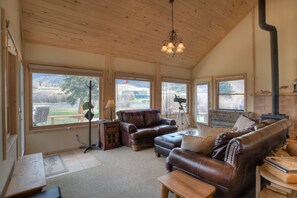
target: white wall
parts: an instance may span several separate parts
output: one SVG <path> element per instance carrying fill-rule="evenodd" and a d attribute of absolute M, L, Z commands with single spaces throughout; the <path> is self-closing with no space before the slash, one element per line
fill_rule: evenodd
<path fill-rule="evenodd" d="M 255 91 L 256 93 L 262 90 L 271 91 L 271 86 L 270 37 L 269 33 L 260 29 L 258 23 L 258 7 L 256 7 L 254 20 L 253 22 L 252 12 L 247 15 L 216 47 L 193 69 L 193 78 L 199 78 L 209 76 L 226 75 L 230 75 L 238 73 L 247 73 L 248 95 L 247 111 L 257 111 L 253 107 L 253 97 L 251 96 L 253 89 L 253 80 L 255 83 Z M 296 23 L 297 19 L 297 0 L 270 0 L 266 2 L 266 7 L 267 23 L 276 26 L 278 33 L 279 56 L 280 86 L 289 86 L 284 92 L 292 92 L 292 81 L 297 78 L 297 27 Z M 253 53 L 255 53 L 255 80 L 253 76 Z M 254 47 L 252 38 L 253 30 L 254 27 L 255 40 Z"/>
<path fill-rule="evenodd" d="M 25 43 L 24 48 L 25 54 L 24 58 L 26 63 L 35 63 L 52 64 L 60 66 L 76 66 L 84 68 L 95 69 L 105 71 L 106 67 L 106 64 L 111 64 L 112 72 L 135 73 L 133 74 L 152 75 L 156 81 L 156 68 L 157 70 L 156 64 L 133 60 L 125 59 L 117 57 L 111 57 L 110 62 L 106 63 L 109 60 L 104 55 L 82 52 L 73 50 L 41 45 Z M 37 132 L 30 133 L 28 119 L 26 119 L 26 139 L 25 137 L 26 147 L 25 152 L 28 153 L 42 152 L 46 153 L 75 148 L 79 146 L 74 135 L 79 134 L 82 142 L 88 142 L 88 127 L 70 128 L 69 130 L 67 127 L 60 129 Z M 190 69 L 183 69 L 175 67 L 164 66 L 160 65 L 160 76 L 167 76 L 177 78 L 181 78 L 190 80 Z M 98 128 L 96 125 L 92 127 L 92 136 L 93 144 L 98 139 Z M 112 89 L 108 83 L 103 82 L 103 89 Z M 25 115 L 29 116 L 28 107 Z M 28 96 L 25 100 L 27 104 L 29 101 Z M 153 93 L 157 95 L 162 93 Z"/>
<path fill-rule="evenodd" d="M 252 58 L 252 14 L 250 13 L 223 39 L 223 40 L 215 46 L 193 70 L 192 74 L 194 79 L 202 78 L 206 77 L 227 75 L 233 75 L 243 73 L 247 73 L 247 87 L 248 91 L 247 96 L 247 110 L 252 112 L 252 99 L 251 94 L 252 80 L 252 71 L 253 67 Z"/>
<path fill-rule="evenodd" d="M 3 134 L 2 127 L 3 123 L 2 122 L 2 111 L 1 109 L 0 116 L 0 169 L 0 197 L 5 194 L 4 190 L 14 163 L 17 157 L 16 148 L 17 148 L 16 141 L 7 152 L 7 159 L 3 161 L 3 145 L 2 132 Z M 20 24 L 19 15 L 19 7 L 18 0 L 1 0 L 0 3 L 0 7 L 5 9 L 7 19 L 11 22 L 10 23 L 9 29 L 19 51 L 21 50 Z M 0 93 L 2 93 L 2 78 L 0 81 Z M 2 104 L 2 97 L 0 97 L 0 104 Z M 0 72 L 0 79 L 2 75 L 2 69 Z M 1 53 L 1 48 L 0 50 L 0 55 Z M 0 61 L 2 61 L 1 58 Z"/>
<path fill-rule="evenodd" d="M 278 36 L 279 65 L 280 79 L 279 86 L 290 86 L 285 92 L 292 92 L 292 84 L 293 80 L 297 78 L 297 27 L 296 23 L 297 19 L 297 0 L 269 0 L 266 7 L 267 23 L 273 25 L 277 28 Z M 265 90 L 271 91 L 271 70 L 270 41 L 269 32 L 263 30 L 259 28 L 258 23 L 258 10 L 257 8 L 256 13 L 255 21 L 256 27 L 255 35 L 256 33 L 256 50 L 255 48 L 256 56 L 256 91 Z"/>

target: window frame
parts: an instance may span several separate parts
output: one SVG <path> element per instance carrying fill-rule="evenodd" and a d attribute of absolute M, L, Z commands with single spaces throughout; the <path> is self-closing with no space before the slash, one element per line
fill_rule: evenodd
<path fill-rule="evenodd" d="M 211 83 L 207 81 L 202 81 L 200 82 L 196 82 L 195 85 L 195 93 L 194 91 L 195 95 L 195 118 L 194 118 L 196 123 L 207 125 L 209 124 L 209 112 L 211 105 Z M 207 85 L 208 87 L 208 118 L 207 122 L 201 122 L 197 121 L 197 104 L 198 106 L 197 101 L 197 85 Z"/>
<path fill-rule="evenodd" d="M 103 93 L 102 86 L 103 80 L 103 73 L 101 70 L 87 69 L 81 69 L 76 67 L 66 66 L 60 66 L 48 64 L 29 63 L 27 64 L 28 68 L 28 79 L 29 109 L 28 107 L 29 113 L 29 132 L 37 132 L 48 131 L 54 129 L 61 129 L 67 127 L 67 128 L 71 127 L 72 128 L 83 127 L 88 126 L 88 122 L 77 123 L 61 124 L 54 125 L 38 126 L 33 127 L 33 119 L 32 114 L 33 110 L 32 97 L 33 92 L 32 87 L 32 75 L 33 73 L 56 74 L 73 75 L 80 76 L 87 76 L 98 77 L 99 79 L 99 98 L 98 102 L 99 114 L 99 119 L 102 118 L 103 114 L 103 105 L 102 107 Z M 94 125 L 97 124 L 97 121 L 92 121 L 92 126 L 96 126 Z"/>
<path fill-rule="evenodd" d="M 162 86 L 163 82 L 174 83 L 186 84 L 187 86 L 187 99 L 186 114 L 191 114 L 190 109 L 191 103 L 190 88 L 191 83 L 190 80 L 174 78 L 170 78 L 170 77 L 163 76 L 161 79 L 161 94 L 160 92 L 161 98 L 161 107 L 160 112 L 161 110 L 161 116 L 166 116 L 166 114 L 163 114 L 162 107 L 163 102 L 162 97 Z M 174 116 L 178 115 L 178 113 L 174 113 L 169 115 L 167 116 Z"/>
<path fill-rule="evenodd" d="M 247 107 L 247 82 L 246 73 L 242 74 L 233 75 L 225 76 L 218 76 L 214 78 L 215 83 L 215 99 L 216 109 L 222 111 L 242 111 L 242 112 L 246 111 Z M 223 109 L 219 108 L 219 95 L 220 97 L 219 90 L 219 82 L 226 81 L 232 81 L 235 80 L 243 80 L 244 82 L 244 95 L 243 93 L 244 99 L 244 108 L 243 110 L 233 109 Z"/>
<path fill-rule="evenodd" d="M 117 96 L 116 89 L 116 80 L 127 80 L 142 81 L 146 81 L 150 82 L 150 107 L 148 108 L 153 108 L 154 101 L 154 97 L 153 90 L 154 80 L 153 76 L 149 75 L 136 74 L 132 73 L 134 74 L 127 73 L 115 72 L 114 75 L 114 81 L 113 79 L 114 84 L 113 89 L 114 87 L 114 94 L 115 104 L 116 102 L 116 94 Z M 115 114 L 117 111 L 116 106 L 115 108 Z"/>
<path fill-rule="evenodd" d="M 9 25 L 6 20 L 6 16 L 5 9 L 1 7 L 0 12 L 1 37 L 0 43 L 1 47 L 0 51 L 1 57 L 1 66 L 0 64 L 2 81 L 1 84 L 1 91 L 2 123 L 2 148 L 3 160 L 6 160 L 8 153 L 14 144 L 17 138 L 19 119 L 19 115 L 18 106 L 19 108 L 18 99 L 18 89 L 19 91 L 18 83 L 19 83 L 17 62 L 18 63 L 19 54 L 14 42 L 13 38 L 9 30 Z"/>

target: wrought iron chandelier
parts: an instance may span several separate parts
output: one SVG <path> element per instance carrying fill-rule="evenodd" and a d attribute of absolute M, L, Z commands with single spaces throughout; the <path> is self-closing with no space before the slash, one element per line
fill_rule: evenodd
<path fill-rule="evenodd" d="M 174 29 L 174 25 L 173 18 L 174 14 L 173 10 L 173 6 L 174 0 L 169 0 L 169 3 L 173 4 L 172 5 L 172 29 L 169 33 L 168 40 L 164 40 L 163 43 L 163 47 L 162 45 L 161 51 L 167 53 L 165 54 L 170 54 L 181 53 L 184 51 L 185 47 L 183 43 L 182 42 L 182 38 L 180 37 L 178 37 L 177 33 Z"/>

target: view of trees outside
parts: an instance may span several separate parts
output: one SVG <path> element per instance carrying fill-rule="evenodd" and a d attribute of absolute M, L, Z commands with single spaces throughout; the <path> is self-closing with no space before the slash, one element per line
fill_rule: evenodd
<path fill-rule="evenodd" d="M 218 93 L 219 109 L 238 110 L 244 110 L 244 91 L 245 89 L 244 84 L 244 80 L 229 80 L 227 81 L 219 81 L 218 84 Z"/>
<path fill-rule="evenodd" d="M 208 84 L 206 83 L 204 84 L 197 84 L 196 87 L 196 120 L 197 122 L 208 123 L 208 115 L 209 105 L 209 101 L 208 96 L 209 98 L 208 89 Z"/>
<path fill-rule="evenodd" d="M 188 97 L 187 84 L 183 83 L 182 83 L 162 82 L 162 114 L 164 115 L 177 114 L 179 111 L 179 106 L 180 106 L 178 102 L 174 102 L 175 95 L 181 98 L 183 98 L 187 100 L 187 102 L 182 104 L 184 107 L 185 112 L 187 112 L 188 108 L 187 107 Z"/>
<path fill-rule="evenodd" d="M 42 126 L 51 125 L 66 124 L 84 122 L 88 121 L 84 116 L 82 105 L 84 102 L 88 102 L 89 98 L 89 90 L 87 86 L 90 80 L 94 86 L 92 90 L 92 103 L 94 106 L 93 113 L 95 114 L 93 120 L 99 119 L 99 109 L 98 105 L 99 97 L 99 77 L 69 75 L 55 74 L 33 73 L 32 76 L 32 96 L 33 110 L 32 114 L 33 122 L 33 126 Z"/>
<path fill-rule="evenodd" d="M 150 108 L 150 97 L 151 99 L 150 87 L 151 83 L 148 81 L 130 80 L 116 79 L 115 83 L 116 85 L 116 111 L 122 110 L 133 109 L 145 109 Z"/>

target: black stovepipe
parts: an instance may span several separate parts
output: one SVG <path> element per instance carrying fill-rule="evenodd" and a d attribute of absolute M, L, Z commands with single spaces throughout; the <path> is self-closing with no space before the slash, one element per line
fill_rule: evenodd
<path fill-rule="evenodd" d="M 272 91 L 272 115 L 278 115 L 279 113 L 279 75 L 278 54 L 278 41 L 277 30 L 275 26 L 270 25 L 266 23 L 266 0 L 259 0 L 259 25 L 263 30 L 268 31 L 270 32 L 270 36 L 271 66 L 271 71 Z"/>

